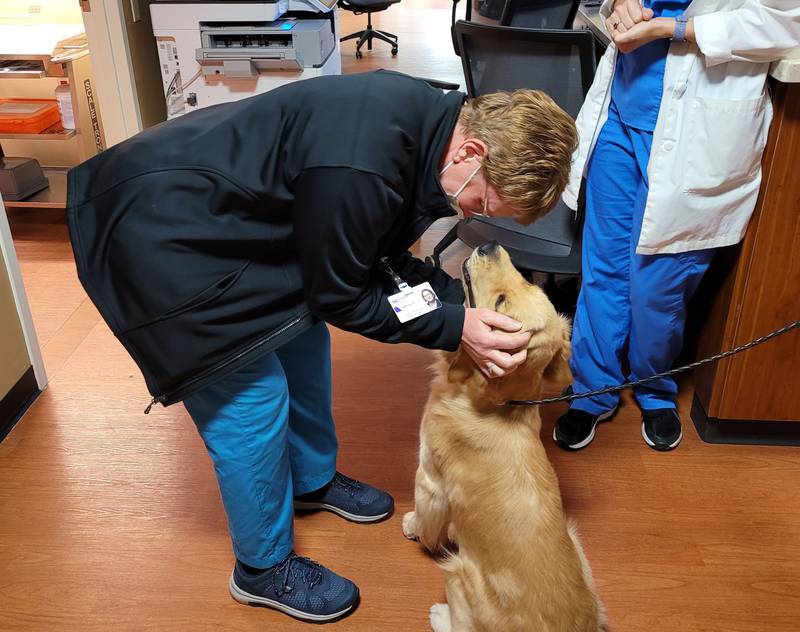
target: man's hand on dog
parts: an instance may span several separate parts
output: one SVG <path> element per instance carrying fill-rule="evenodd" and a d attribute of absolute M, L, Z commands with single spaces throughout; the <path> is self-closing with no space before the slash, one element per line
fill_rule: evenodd
<path fill-rule="evenodd" d="M 532 332 L 521 332 L 522 324 L 514 319 L 489 309 L 481 308 L 466 308 L 462 337 L 462 346 L 485 375 L 490 378 L 500 378 L 512 372 L 526 360 L 527 346 Z"/>

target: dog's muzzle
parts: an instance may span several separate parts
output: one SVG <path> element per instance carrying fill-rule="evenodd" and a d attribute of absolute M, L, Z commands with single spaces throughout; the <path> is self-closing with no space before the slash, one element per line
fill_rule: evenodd
<path fill-rule="evenodd" d="M 472 287 L 471 278 L 468 267 L 469 257 L 462 262 L 462 280 L 466 290 L 467 307 L 471 308 L 475 307 L 474 297 Z"/>

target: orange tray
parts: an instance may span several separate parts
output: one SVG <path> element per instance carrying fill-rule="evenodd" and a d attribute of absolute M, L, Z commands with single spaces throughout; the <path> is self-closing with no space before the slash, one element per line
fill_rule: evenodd
<path fill-rule="evenodd" d="M 60 123 L 60 116 L 57 101 L 48 99 L 6 99 L 0 98 L 0 133 L 39 133 L 56 124 Z"/>

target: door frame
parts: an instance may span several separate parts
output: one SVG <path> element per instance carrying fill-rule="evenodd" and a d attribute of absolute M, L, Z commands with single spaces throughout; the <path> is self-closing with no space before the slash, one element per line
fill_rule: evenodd
<path fill-rule="evenodd" d="M 33 368 L 39 390 L 44 390 L 48 382 L 44 364 L 29 305 L 8 221 L 4 204 L 0 196 L 0 251 L 5 267 L 8 271 L 11 287 L 24 337 L 29 359 Z"/>
<path fill-rule="evenodd" d="M 131 61 L 123 5 L 123 1 L 139 4 L 140 0 L 85 0 L 81 2 L 83 20 L 90 52 L 95 85 L 102 115 L 106 146 L 109 147 L 130 137 L 142 130 L 142 123 L 133 68 Z"/>

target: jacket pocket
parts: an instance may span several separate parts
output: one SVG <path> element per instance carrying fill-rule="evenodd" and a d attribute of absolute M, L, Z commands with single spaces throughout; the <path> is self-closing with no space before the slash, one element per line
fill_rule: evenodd
<path fill-rule="evenodd" d="M 743 182 L 758 176 L 770 122 L 767 94 L 755 99 L 739 100 L 713 99 L 698 97 L 693 100 L 686 138 L 686 159 L 684 175 L 684 188 L 686 192 L 704 195 L 715 195 L 731 189 Z"/>
<path fill-rule="evenodd" d="M 172 318 L 181 314 L 198 308 L 206 304 L 217 300 L 229 290 L 237 281 L 249 265 L 249 261 L 239 268 L 223 276 L 207 287 L 166 311 L 157 317 L 130 327 L 119 333 L 124 334 L 143 327 L 146 327 L 155 323 Z"/>

